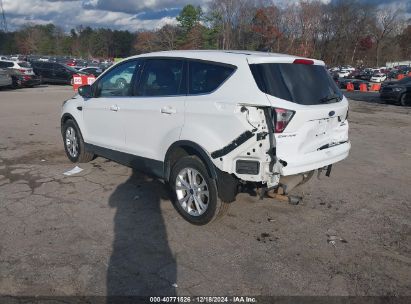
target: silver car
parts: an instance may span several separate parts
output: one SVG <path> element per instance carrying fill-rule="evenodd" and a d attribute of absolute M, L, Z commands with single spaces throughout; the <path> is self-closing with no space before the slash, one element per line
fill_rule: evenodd
<path fill-rule="evenodd" d="M 10 72 L 5 69 L 1 69 L 0 67 L 0 87 L 3 87 L 12 86 L 12 78 L 9 73 Z"/>

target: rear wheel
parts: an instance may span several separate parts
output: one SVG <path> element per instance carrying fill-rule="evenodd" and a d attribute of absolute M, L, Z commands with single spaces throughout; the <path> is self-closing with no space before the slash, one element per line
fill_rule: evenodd
<path fill-rule="evenodd" d="M 12 85 L 13 88 L 16 89 L 21 88 L 22 86 L 21 80 L 17 79 L 18 78 L 13 78 Z"/>
<path fill-rule="evenodd" d="M 63 136 L 65 151 L 67 156 L 72 162 L 77 163 L 85 163 L 90 161 L 94 158 L 94 154 L 89 152 L 85 151 L 84 141 L 80 132 L 77 126 L 73 120 L 69 119 L 64 123 L 63 128 Z"/>
<path fill-rule="evenodd" d="M 173 202 L 174 206 L 181 216 L 189 222 L 196 225 L 204 225 L 220 217 L 227 212 L 229 204 L 221 201 L 218 196 L 216 181 L 210 177 L 204 164 L 197 156 L 185 156 L 178 160 L 171 170 L 170 185 L 173 191 Z"/>

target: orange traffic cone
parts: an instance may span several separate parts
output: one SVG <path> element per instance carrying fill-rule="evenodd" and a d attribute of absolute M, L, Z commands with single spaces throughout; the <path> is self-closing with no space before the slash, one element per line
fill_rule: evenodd
<path fill-rule="evenodd" d="M 363 83 L 361 83 L 360 86 L 360 91 L 363 92 L 367 92 L 367 84 Z"/>
<path fill-rule="evenodd" d="M 347 89 L 345 90 L 350 91 L 354 91 L 354 85 L 350 82 L 348 83 L 347 84 Z"/>
<path fill-rule="evenodd" d="M 381 84 L 374 83 L 373 85 L 372 83 L 371 90 L 372 91 L 379 91 L 381 87 Z"/>

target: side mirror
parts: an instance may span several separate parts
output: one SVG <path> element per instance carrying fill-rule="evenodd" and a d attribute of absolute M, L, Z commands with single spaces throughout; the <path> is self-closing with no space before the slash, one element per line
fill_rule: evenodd
<path fill-rule="evenodd" d="M 79 95 L 85 98 L 92 98 L 93 96 L 93 91 L 91 86 L 89 85 L 86 85 L 79 87 L 78 90 Z"/>

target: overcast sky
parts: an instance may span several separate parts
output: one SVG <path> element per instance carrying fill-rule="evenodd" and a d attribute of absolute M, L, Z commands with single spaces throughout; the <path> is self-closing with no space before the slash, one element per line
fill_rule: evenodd
<path fill-rule="evenodd" d="M 151 29 L 159 27 L 167 23 L 175 22 L 175 16 L 177 16 L 183 6 L 187 4 L 200 5 L 206 8 L 208 0 L 2 0 L 9 30 L 13 30 L 26 23 L 46 24 L 51 22 L 62 27 L 67 31 L 72 28 L 78 25 L 97 27 L 105 27 L 115 29 L 121 29 L 133 31 L 144 29 Z M 377 3 L 383 6 L 401 7 L 411 14 L 411 0 L 360 0 L 364 2 Z M 286 3 L 298 0 L 273 0 L 274 3 Z M 321 0 L 325 3 L 337 0 Z"/>

